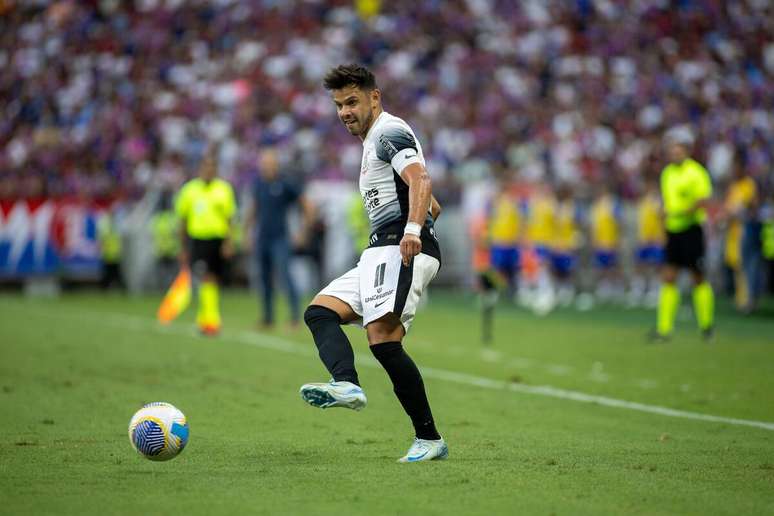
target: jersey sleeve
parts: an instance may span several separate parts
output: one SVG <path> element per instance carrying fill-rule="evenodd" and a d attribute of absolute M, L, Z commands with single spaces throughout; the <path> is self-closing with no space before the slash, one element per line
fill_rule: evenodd
<path fill-rule="evenodd" d="M 376 136 L 376 152 L 379 159 L 392 165 L 393 169 L 399 174 L 408 166 L 414 163 L 422 163 L 414 136 L 408 128 L 398 124 L 391 124 L 382 129 L 381 133 Z"/>
<path fill-rule="evenodd" d="M 712 185 L 709 173 L 703 166 L 697 163 L 698 174 L 697 189 L 697 198 L 700 200 L 706 199 L 712 196 Z"/>
<path fill-rule="evenodd" d="M 234 190 L 231 184 L 227 182 L 224 182 L 224 214 L 227 219 L 233 218 L 236 212 L 236 200 Z"/>

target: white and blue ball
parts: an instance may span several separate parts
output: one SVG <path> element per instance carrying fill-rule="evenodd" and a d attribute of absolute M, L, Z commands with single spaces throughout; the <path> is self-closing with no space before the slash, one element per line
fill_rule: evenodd
<path fill-rule="evenodd" d="M 165 461 L 176 457 L 186 446 L 189 436 L 189 427 L 185 415 L 171 404 L 164 402 L 153 402 L 145 405 L 135 413 L 130 422 L 128 431 L 131 444 L 137 452 L 148 459 L 156 461 Z"/>

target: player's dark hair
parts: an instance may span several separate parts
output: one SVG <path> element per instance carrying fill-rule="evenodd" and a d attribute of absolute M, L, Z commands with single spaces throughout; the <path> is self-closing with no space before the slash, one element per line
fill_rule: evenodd
<path fill-rule="evenodd" d="M 375 77 L 368 69 L 360 65 L 354 64 L 340 65 L 328 71 L 324 78 L 324 87 L 328 90 L 337 90 L 348 86 L 353 85 L 363 90 L 369 91 L 377 88 Z"/>

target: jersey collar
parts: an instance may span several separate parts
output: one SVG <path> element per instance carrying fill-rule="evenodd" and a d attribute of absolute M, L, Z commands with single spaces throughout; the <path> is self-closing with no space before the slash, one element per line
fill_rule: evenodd
<path fill-rule="evenodd" d="M 367 133 L 365 138 L 363 140 L 363 146 L 365 146 L 366 142 L 367 141 L 370 134 L 374 129 L 386 113 L 386 111 L 382 110 L 382 111 L 377 117 L 372 124 Z"/>

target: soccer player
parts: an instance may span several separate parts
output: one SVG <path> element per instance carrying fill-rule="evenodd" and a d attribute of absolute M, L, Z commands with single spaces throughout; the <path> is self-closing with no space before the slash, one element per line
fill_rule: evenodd
<path fill-rule="evenodd" d="M 515 290 L 519 263 L 520 216 L 518 202 L 508 190 L 509 185 L 506 177 L 502 174 L 497 181 L 497 188 L 488 211 L 488 236 L 490 243 L 490 259 L 491 265 L 506 281 L 511 295 Z"/>
<path fill-rule="evenodd" d="M 558 286 L 557 296 L 560 304 L 566 307 L 573 302 L 575 295 L 575 272 L 577 261 L 577 256 L 580 245 L 580 232 L 578 227 L 579 213 L 578 207 L 574 199 L 571 187 L 567 184 L 562 184 L 557 189 L 557 204 L 555 216 L 555 228 L 552 246 L 552 266 Z"/>
<path fill-rule="evenodd" d="M 658 295 L 657 283 L 658 271 L 663 260 L 664 232 L 663 227 L 661 202 L 656 177 L 646 179 L 645 190 L 636 205 L 637 232 L 636 243 L 635 273 L 631 283 L 631 288 L 629 296 L 629 304 L 634 307 L 641 303 L 652 308 L 656 306 Z"/>
<path fill-rule="evenodd" d="M 756 287 L 754 275 L 750 275 L 754 280 L 749 281 L 744 266 L 744 247 L 747 226 L 754 222 L 754 210 L 757 194 L 757 187 L 755 182 L 746 172 L 741 163 L 735 163 L 734 178 L 729 185 L 724 205 L 725 216 L 728 220 L 725 245 L 724 257 L 726 265 L 731 269 L 734 277 L 734 283 L 735 302 L 738 310 L 748 313 L 752 310 Z"/>
<path fill-rule="evenodd" d="M 494 310 L 499 298 L 499 291 L 507 286 L 507 282 L 498 270 L 492 266 L 492 257 L 491 242 L 488 234 L 488 227 L 487 218 L 483 212 L 472 217 L 469 227 L 469 234 L 472 245 L 472 266 L 475 276 L 476 286 L 482 317 L 482 343 L 488 345 L 492 343 L 493 335 L 493 328 Z"/>
<path fill-rule="evenodd" d="M 605 302 L 614 300 L 621 291 L 621 285 L 618 259 L 619 237 L 620 206 L 610 187 L 606 182 L 598 186 L 597 194 L 590 207 L 589 212 L 590 235 L 594 254 L 594 261 L 598 276 L 595 295 L 601 301 Z"/>
<path fill-rule="evenodd" d="M 526 233 L 522 247 L 521 258 L 521 272 L 523 276 L 518 295 L 519 304 L 530 307 L 537 314 L 544 315 L 553 310 L 556 304 L 556 295 L 551 271 L 552 265 L 552 249 L 556 228 L 556 214 L 557 204 L 555 195 L 550 184 L 542 181 L 535 184 L 527 202 L 526 225 Z"/>
<path fill-rule="evenodd" d="M 179 259 L 182 266 L 190 265 L 194 275 L 199 281 L 199 301 L 196 321 L 201 334 L 211 336 L 219 333 L 221 325 L 218 282 L 223 280 L 225 261 L 233 255 L 233 247 L 231 242 L 233 219 L 236 209 L 235 195 L 232 186 L 226 181 L 217 177 L 216 157 L 214 148 L 210 148 L 205 154 L 197 177 L 184 184 L 179 193 L 176 201 L 175 210 L 182 222 L 180 232 L 182 245 Z"/>
<path fill-rule="evenodd" d="M 441 209 L 431 194 L 431 180 L 426 170 L 422 148 L 411 129 L 403 120 L 384 111 L 381 102 L 381 94 L 371 71 L 352 63 L 331 69 L 324 78 L 324 87 L 331 92 L 338 116 L 349 132 L 363 141 L 359 185 L 372 230 L 369 245 L 354 268 L 329 284 L 314 298 L 304 314 L 304 319 L 312 334 L 321 360 L 333 378 L 330 382 L 305 384 L 300 389 L 302 399 L 319 408 L 340 407 L 361 410 L 367 402 L 356 372 L 352 348 L 340 325 L 357 321 L 365 327 L 371 351 L 386 371 L 394 386 L 394 392 L 413 424 L 416 438 L 400 463 L 444 459 L 448 456 L 447 444 L 437 431 L 420 372 L 400 343 L 412 324 L 419 299 L 440 268 L 440 249 L 432 227 Z"/>
<path fill-rule="evenodd" d="M 665 219 L 666 239 L 665 260 L 661 276 L 662 282 L 659 294 L 656 331 L 651 334 L 653 341 L 667 341 L 672 332 L 675 318 L 680 302 L 680 294 L 676 281 L 679 269 L 691 270 L 694 284 L 693 295 L 694 308 L 699 328 L 706 340 L 712 336 L 714 312 L 714 294 L 711 286 L 703 275 L 704 237 L 702 225 L 706 219 L 706 206 L 712 194 L 711 180 L 705 168 L 690 157 L 693 136 L 688 128 L 679 127 L 668 130 L 665 139 L 669 163 L 661 173 L 661 189 Z"/>

